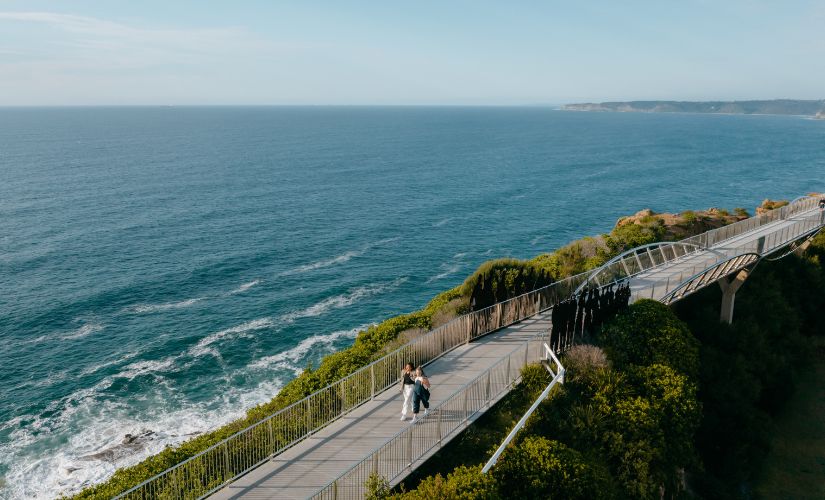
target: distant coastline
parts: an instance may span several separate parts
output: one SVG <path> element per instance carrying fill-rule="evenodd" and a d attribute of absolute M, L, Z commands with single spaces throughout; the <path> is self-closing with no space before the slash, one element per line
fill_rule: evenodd
<path fill-rule="evenodd" d="M 680 113 L 728 114 L 779 115 L 807 116 L 817 119 L 825 119 L 825 100 L 800 100 L 778 99 L 776 100 L 718 101 L 634 101 L 590 103 L 577 103 L 564 105 L 561 109 L 569 111 L 615 112 Z"/>

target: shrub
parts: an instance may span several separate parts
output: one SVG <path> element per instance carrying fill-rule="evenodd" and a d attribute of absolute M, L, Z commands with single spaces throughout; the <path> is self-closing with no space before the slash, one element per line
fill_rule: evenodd
<path fill-rule="evenodd" d="M 697 458 L 694 448 L 694 439 L 701 420 L 701 404 L 698 402 L 696 384 L 692 382 L 684 375 L 677 373 L 674 369 L 664 365 L 655 364 L 644 367 L 633 367 L 628 370 L 629 382 L 641 397 L 650 402 L 650 409 L 655 416 L 663 436 L 662 465 L 663 473 L 667 478 L 671 490 L 678 488 L 677 479 L 674 475 L 677 469 L 696 464 Z"/>
<path fill-rule="evenodd" d="M 549 375 L 546 369 L 541 364 L 531 364 L 524 366 L 521 370 L 521 381 L 519 385 L 522 387 L 526 394 L 533 398 L 537 397 L 549 383 Z"/>
<path fill-rule="evenodd" d="M 547 498 L 584 499 L 611 498 L 613 490 L 606 470 L 588 461 L 577 451 L 569 448 L 559 442 L 536 436 L 529 436 L 519 443 L 507 449 L 491 472 L 498 483 L 500 493 L 508 498 Z"/>
<path fill-rule="evenodd" d="M 681 322 L 667 306 L 655 301 L 644 299 L 636 302 L 604 326 L 600 333 L 600 337 L 612 362 L 617 366 L 662 364 L 671 367 L 693 379 L 698 375 L 699 365 L 699 344 L 685 323 Z"/>
<path fill-rule="evenodd" d="M 495 480 L 491 474 L 482 474 L 480 466 L 473 467 L 459 466 L 445 478 L 440 474 L 429 477 L 421 481 L 415 490 L 395 495 L 391 497 L 399 500 L 431 500 L 435 499 L 454 500 L 492 500 L 500 498 L 510 498 L 509 496 L 499 497 Z"/>
<path fill-rule="evenodd" d="M 373 471 L 365 483 L 365 500 L 381 500 L 389 498 L 390 494 L 390 490 L 389 483 L 385 477 Z"/>
<path fill-rule="evenodd" d="M 565 381 L 571 382 L 591 380 L 597 372 L 609 368 L 609 362 L 606 355 L 600 347 L 585 344 L 574 346 L 567 351 L 562 359 L 562 363 L 565 368 Z"/>
<path fill-rule="evenodd" d="M 665 233 L 665 228 L 664 223 L 661 219 L 657 218 L 652 223 L 644 224 L 637 223 L 629 224 L 625 224 L 615 227 L 606 238 L 606 244 L 611 256 L 619 254 L 627 250 L 643 245 L 661 241 Z"/>
<path fill-rule="evenodd" d="M 478 310 L 545 286 L 552 283 L 553 279 L 549 272 L 531 262 L 514 259 L 499 259 L 484 263 L 461 285 L 461 294 L 470 298 L 474 310 Z"/>

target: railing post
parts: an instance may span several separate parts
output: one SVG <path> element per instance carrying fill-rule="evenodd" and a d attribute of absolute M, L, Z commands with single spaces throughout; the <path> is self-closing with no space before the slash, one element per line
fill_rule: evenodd
<path fill-rule="evenodd" d="M 272 447 L 272 451 L 270 454 L 270 456 L 274 455 L 275 450 L 277 449 L 275 443 L 273 426 L 272 419 L 271 417 L 268 421 L 268 427 L 270 440 Z"/>
<path fill-rule="evenodd" d="M 487 376 L 485 392 L 485 403 L 489 403 L 490 399 L 491 385 L 491 374 L 489 369 L 487 372 Z"/>
<path fill-rule="evenodd" d="M 443 408 L 441 408 L 437 410 L 438 414 L 437 420 L 438 436 L 438 440 L 439 448 L 441 448 L 443 439 L 442 432 L 442 418 Z"/>
<path fill-rule="evenodd" d="M 305 417 L 307 429 L 307 435 L 311 434 L 312 428 L 311 420 L 310 401 L 308 397 L 305 401 L 306 401 L 306 407 L 305 411 L 306 415 Z"/>
<path fill-rule="evenodd" d="M 465 388 L 463 403 L 464 422 L 468 427 L 469 423 L 468 400 L 469 395 L 469 391 Z"/>
<path fill-rule="evenodd" d="M 407 433 L 408 437 L 407 441 L 408 461 L 408 467 L 411 467 L 413 460 L 413 454 L 412 437 L 414 426 L 410 426 L 412 427 L 408 427 Z"/>
<path fill-rule="evenodd" d="M 225 443 L 223 447 L 224 451 L 224 456 L 225 476 L 225 480 L 233 476 L 230 473 L 230 463 L 228 449 L 228 447 Z"/>
<path fill-rule="evenodd" d="M 375 394 L 376 385 L 375 374 L 375 363 L 370 364 L 371 386 L 371 400 L 374 400 Z"/>
<path fill-rule="evenodd" d="M 522 367 L 524 367 L 526 366 L 528 362 L 529 350 L 529 342 L 525 344 L 524 361 Z"/>
<path fill-rule="evenodd" d="M 340 386 L 340 390 L 341 410 L 340 415 L 343 416 L 345 412 L 346 404 L 346 394 L 345 385 L 342 380 L 342 382 L 338 385 Z"/>

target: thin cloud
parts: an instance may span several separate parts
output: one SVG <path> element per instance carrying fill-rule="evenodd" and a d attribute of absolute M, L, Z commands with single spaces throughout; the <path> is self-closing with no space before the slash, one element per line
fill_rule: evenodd
<path fill-rule="evenodd" d="M 55 58 L 65 59 L 67 52 L 70 57 L 90 58 L 99 61 L 115 54 L 119 60 L 133 58 L 148 63 L 181 61 L 187 63 L 189 57 L 204 57 L 212 59 L 218 56 L 234 55 L 240 57 L 254 53 L 293 50 L 294 46 L 276 44 L 261 38 L 243 28 L 237 27 L 197 28 L 167 28 L 143 27 L 92 17 L 49 12 L 0 12 L 0 22 L 35 23 L 54 29 L 52 43 L 61 49 L 53 54 Z"/>

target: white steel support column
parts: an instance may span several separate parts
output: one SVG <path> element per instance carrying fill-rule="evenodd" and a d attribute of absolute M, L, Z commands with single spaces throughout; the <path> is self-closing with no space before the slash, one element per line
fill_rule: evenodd
<path fill-rule="evenodd" d="M 731 324 L 733 319 L 734 304 L 735 300 L 735 295 L 737 291 L 744 283 L 750 273 L 750 269 L 743 269 L 730 277 L 721 278 L 718 282 L 722 291 L 722 296 L 720 316 L 721 321 Z"/>

